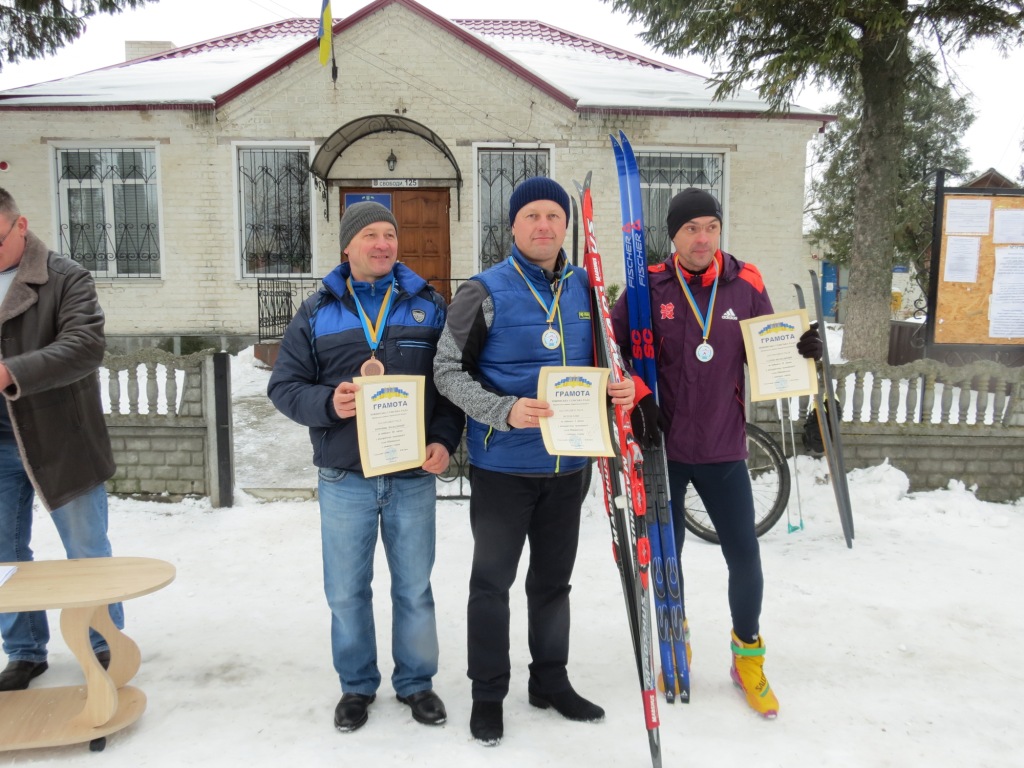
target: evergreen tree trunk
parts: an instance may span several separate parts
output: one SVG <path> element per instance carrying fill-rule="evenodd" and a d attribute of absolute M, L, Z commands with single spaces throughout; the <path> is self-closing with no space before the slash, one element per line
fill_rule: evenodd
<path fill-rule="evenodd" d="M 869 360 L 883 363 L 887 360 L 891 309 L 891 274 L 895 244 L 896 211 L 900 188 L 899 167 L 905 116 L 906 83 L 910 70 L 908 31 L 901 29 L 885 33 L 875 39 L 862 41 L 863 56 L 860 67 L 864 96 L 863 118 L 858 139 L 858 182 L 856 188 L 848 299 L 842 353 L 846 360 Z"/>

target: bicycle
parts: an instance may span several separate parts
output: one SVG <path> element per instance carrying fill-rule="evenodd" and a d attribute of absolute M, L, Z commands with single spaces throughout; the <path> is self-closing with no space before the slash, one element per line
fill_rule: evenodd
<path fill-rule="evenodd" d="M 746 429 L 749 456 L 747 460 L 754 500 L 755 514 L 755 533 L 758 538 L 771 529 L 779 520 L 788 503 L 791 480 L 788 464 L 778 443 L 763 429 L 748 423 Z M 686 528 L 700 538 L 713 543 L 719 543 L 718 536 L 701 500 L 691 485 L 688 489 L 684 501 L 684 516 Z"/>

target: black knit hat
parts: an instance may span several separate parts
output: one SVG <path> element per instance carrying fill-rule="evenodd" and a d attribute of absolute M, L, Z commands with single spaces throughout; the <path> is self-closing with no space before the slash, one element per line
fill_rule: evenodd
<path fill-rule="evenodd" d="M 672 240 L 682 225 L 698 217 L 715 216 L 722 223 L 722 212 L 721 205 L 717 199 L 706 190 L 691 187 L 683 190 L 673 197 L 670 202 L 667 217 L 667 223 L 669 236 Z"/>
<path fill-rule="evenodd" d="M 569 197 L 564 188 L 552 179 L 542 176 L 537 176 L 525 180 L 516 187 L 511 196 L 509 204 L 509 224 L 513 224 L 520 209 L 530 203 L 540 200 L 549 200 L 561 206 L 565 212 L 567 223 L 569 218 Z"/>
<path fill-rule="evenodd" d="M 339 237 L 341 250 L 343 253 L 354 237 L 365 227 L 378 222 L 386 222 L 392 224 L 398 230 L 397 222 L 390 210 L 378 202 L 370 201 L 362 201 L 347 206 L 341 220 Z"/>

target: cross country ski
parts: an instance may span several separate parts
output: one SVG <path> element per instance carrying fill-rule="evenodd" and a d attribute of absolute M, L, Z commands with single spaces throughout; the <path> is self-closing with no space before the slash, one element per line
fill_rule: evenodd
<path fill-rule="evenodd" d="M 646 499 L 643 474 L 643 455 L 634 437 L 629 414 L 623 406 L 610 406 L 610 423 L 612 427 L 615 456 L 599 461 L 613 545 L 613 553 L 622 585 L 641 690 L 652 763 L 657 768 L 661 767 L 660 725 L 654 675 L 649 593 L 650 550 L 646 522 Z M 610 368 L 611 381 L 621 381 L 624 375 L 622 359 L 614 337 L 603 277 L 603 268 L 594 233 L 593 208 L 589 172 L 582 187 L 577 181 L 584 232 L 584 259 L 591 286 L 593 324 L 597 366 Z"/>
<path fill-rule="evenodd" d="M 648 529 L 651 540 L 655 609 L 666 700 L 672 704 L 677 694 L 681 702 L 688 703 L 690 698 L 689 670 L 685 643 L 684 610 L 669 493 L 667 463 L 663 437 L 659 437 L 654 447 L 645 449 L 645 479 L 648 503 Z M 630 346 L 634 369 L 658 400 L 657 374 L 655 365 L 650 296 L 647 279 L 647 261 L 639 173 L 635 156 L 626 135 L 620 130 L 618 138 L 610 136 L 618 172 L 626 282 L 626 292 L 630 323 Z"/>
<path fill-rule="evenodd" d="M 821 303 L 818 276 L 814 270 L 810 270 L 817 323 L 823 340 L 821 360 L 815 366 L 819 381 L 819 394 L 814 397 L 816 414 L 832 485 L 837 504 L 843 533 L 848 548 L 852 548 L 854 534 L 852 512 L 840 431 L 841 411 L 835 396 L 827 340 L 825 336 L 825 324 Z M 802 288 L 799 284 L 794 284 L 800 309 L 806 308 Z"/>

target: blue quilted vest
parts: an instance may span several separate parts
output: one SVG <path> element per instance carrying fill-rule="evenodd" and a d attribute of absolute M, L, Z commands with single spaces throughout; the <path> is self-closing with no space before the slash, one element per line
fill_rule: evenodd
<path fill-rule="evenodd" d="M 588 366 L 594 364 L 589 283 L 585 270 L 571 265 L 565 277 L 557 312 L 552 327 L 560 333 L 562 342 L 557 349 L 549 350 L 542 345 L 541 336 L 547 329 L 546 314 L 525 283 L 524 276 L 549 306 L 555 295 L 541 268 L 527 261 L 514 246 L 510 258 L 474 277 L 486 286 L 494 304 L 494 319 L 479 361 L 479 372 L 486 386 L 504 394 L 533 398 L 537 397 L 537 379 L 541 366 Z M 539 429 L 495 430 L 470 418 L 467 427 L 467 441 L 471 465 L 488 470 L 523 475 L 565 473 L 581 470 L 590 459 L 583 457 L 554 457 L 545 450 Z M 513 258 L 522 271 L 523 276 L 514 268 Z"/>

